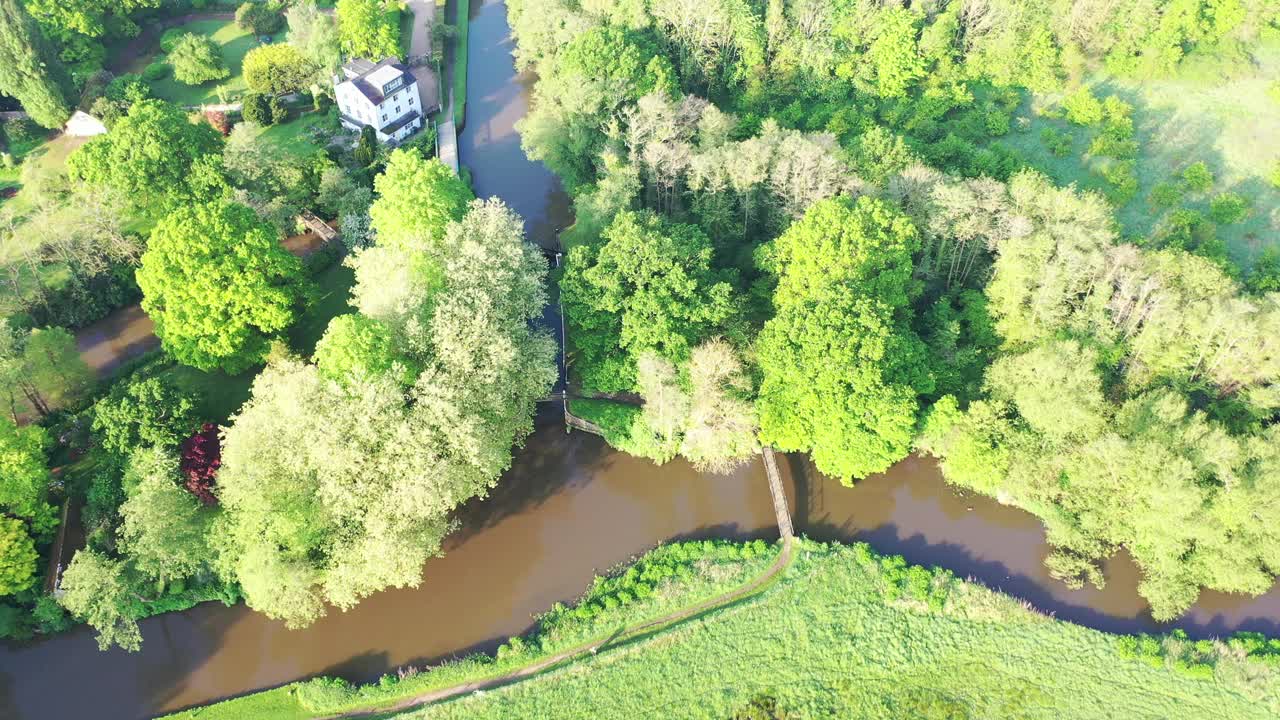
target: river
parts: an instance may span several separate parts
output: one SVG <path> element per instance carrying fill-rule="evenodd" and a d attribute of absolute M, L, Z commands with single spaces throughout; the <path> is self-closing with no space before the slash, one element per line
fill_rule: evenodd
<path fill-rule="evenodd" d="M 243 606 L 206 605 L 144 621 L 141 653 L 99 652 L 87 628 L 0 652 L 0 717 L 11 720 L 90 717 L 100 720 L 132 720 L 325 673 L 364 681 L 395 668 L 493 648 L 505 638 L 529 629 L 534 614 L 580 593 L 594 574 L 668 539 L 714 537 L 777 537 L 763 468 L 758 462 L 725 476 L 701 475 L 679 460 L 660 467 L 609 449 L 598 437 L 567 432 L 553 406 L 546 406 L 533 433 L 490 498 L 470 502 L 458 513 L 462 529 L 447 540 L 444 557 L 427 562 L 421 587 L 379 592 L 348 613 L 335 612 L 304 631 L 290 631 Z M 1107 564 L 1108 588 L 1073 591 L 1046 576 L 1044 531 L 1036 518 L 983 497 L 962 497 L 946 486 L 931 461 L 912 457 L 850 489 L 817 474 L 804 458 L 792 456 L 782 467 L 797 531 L 824 540 L 866 540 L 882 552 L 902 553 L 911 562 L 942 566 L 1018 596 L 1059 617 L 1110 631 L 1156 630 L 1136 592 L 1137 570 L 1123 554 Z M 566 199 L 547 170 L 524 159 L 513 125 L 527 107 L 528 79 L 514 75 L 503 4 L 490 0 L 473 12 L 467 122 L 459 142 L 462 163 L 472 169 L 478 195 L 498 194 L 527 219 L 530 237 L 548 247 L 569 218 Z M 1196 636 L 1249 628 L 1280 636 L 1280 592 L 1275 590 L 1257 599 L 1205 592 L 1196 608 L 1177 623 Z"/>

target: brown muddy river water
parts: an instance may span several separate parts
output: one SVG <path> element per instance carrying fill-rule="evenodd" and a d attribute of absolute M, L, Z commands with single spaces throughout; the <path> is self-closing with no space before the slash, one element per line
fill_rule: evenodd
<path fill-rule="evenodd" d="M 304 631 L 290 631 L 243 606 L 227 608 L 215 603 L 144 621 L 141 653 L 98 652 L 91 633 L 84 628 L 31 645 L 0 650 L 0 718 L 7 720 L 133 720 L 322 673 L 366 681 L 395 668 L 491 648 L 530 627 L 534 614 L 581 593 L 593 575 L 667 540 L 712 537 L 777 537 L 763 467 L 757 462 L 727 476 L 702 476 L 680 461 L 659 467 L 611 450 L 601 439 L 580 433 L 567 434 L 556 406 L 544 406 L 536 429 L 493 494 L 460 510 L 461 530 L 447 541 L 445 557 L 427 562 L 421 587 L 381 592 L 347 613 L 336 612 Z M 1047 550 L 1041 525 L 1034 517 L 986 498 L 961 496 L 946 486 L 931 462 L 913 457 L 848 489 L 815 473 L 802 457 L 789 457 L 783 468 L 797 531 L 822 540 L 865 540 L 882 552 L 903 554 L 910 562 L 942 566 L 1019 597 L 1059 617 L 1108 631 L 1156 630 L 1136 592 L 1138 570 L 1123 554 L 1107 564 L 1107 589 L 1072 591 L 1047 576 L 1042 563 Z M 489 0 L 472 15 L 468 118 L 460 142 L 461 162 L 472 169 L 479 196 L 499 195 L 526 218 L 531 238 L 547 246 L 570 220 L 568 203 L 551 174 L 524 158 L 513 125 L 527 109 L 527 79 L 514 75 L 503 3 Z M 1280 636 L 1280 590 L 1255 599 L 1206 592 L 1194 609 L 1175 624 L 1198 636 L 1249 628 Z"/>

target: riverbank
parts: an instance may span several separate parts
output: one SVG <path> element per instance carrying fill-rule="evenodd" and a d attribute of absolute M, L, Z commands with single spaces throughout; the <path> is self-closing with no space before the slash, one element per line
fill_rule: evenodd
<path fill-rule="evenodd" d="M 790 567 L 758 592 L 703 610 L 687 622 L 659 621 L 663 627 L 618 630 L 616 639 L 573 647 L 571 663 L 560 648 L 588 632 L 607 638 L 610 628 L 656 612 L 661 601 L 632 601 L 629 591 L 656 567 L 670 566 L 671 557 L 710 552 L 717 563 L 687 578 L 678 571 L 673 582 L 657 585 L 650 598 L 689 599 L 723 585 L 710 579 L 718 573 L 732 574 L 735 582 L 773 557 L 764 577 L 783 569 L 783 557 L 775 553 L 750 555 L 763 545 L 692 544 L 658 549 L 610 581 L 596 581 L 576 608 L 555 607 L 546 617 L 556 630 L 505 643 L 494 658 L 469 660 L 355 689 L 339 681 L 316 680 L 169 716 L 174 720 L 252 717 L 267 720 L 346 716 L 418 702 L 437 702 L 396 716 L 413 719 L 543 717 L 630 718 L 677 707 L 681 716 L 729 717 L 752 702 L 764 702 L 801 717 L 911 717 L 931 710 L 939 717 L 981 718 L 1263 718 L 1280 711 L 1280 650 L 1244 641 L 1201 643 L 1111 635 L 1052 619 L 1009 597 L 939 570 L 907 565 L 900 557 L 879 555 L 863 544 L 850 546 L 799 540 Z M 576 626 L 578 612 L 599 607 L 591 623 Z M 609 598 L 628 597 L 629 608 Z"/>
<path fill-rule="evenodd" d="M 770 548 L 761 540 L 746 544 L 706 541 L 660 546 L 612 574 L 596 577 L 588 590 L 570 608 L 558 603 L 542 615 L 534 632 L 507 641 L 493 656 L 478 654 L 421 671 L 417 667 L 403 668 L 371 685 L 356 687 L 338 678 L 322 677 L 166 716 L 170 720 L 217 720 L 252 717 L 262 720 L 295 720 L 398 711 L 523 680 L 580 657 L 606 651 L 688 619 L 736 603 L 762 590 L 787 567 L 793 555 L 790 538 Z"/>

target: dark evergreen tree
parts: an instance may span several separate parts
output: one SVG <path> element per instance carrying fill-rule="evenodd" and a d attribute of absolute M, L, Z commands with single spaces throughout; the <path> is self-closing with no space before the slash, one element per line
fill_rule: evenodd
<path fill-rule="evenodd" d="M 70 103 L 68 99 L 70 79 L 64 67 L 51 46 L 18 0 L 0 0 L 0 91 L 17 98 L 34 121 L 47 128 L 60 128 L 70 115 Z"/>

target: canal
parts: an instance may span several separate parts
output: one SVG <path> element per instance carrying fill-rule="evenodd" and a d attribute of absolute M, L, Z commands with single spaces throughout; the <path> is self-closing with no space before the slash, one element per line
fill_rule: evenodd
<path fill-rule="evenodd" d="M 554 408 L 547 407 L 498 488 L 486 499 L 471 502 L 459 511 L 460 530 L 447 540 L 444 557 L 427 562 L 421 587 L 378 592 L 350 612 L 334 612 L 306 630 L 292 631 L 246 608 L 210 604 L 144 621 L 141 653 L 99 652 L 87 628 L 0 652 L 0 717 L 10 720 L 90 717 L 100 720 L 141 718 L 322 673 L 366 681 L 398 667 L 494 648 L 501 640 L 530 628 L 534 614 L 580 593 L 593 575 L 664 541 L 683 538 L 776 536 L 767 484 L 759 462 L 723 476 L 701 475 L 680 460 L 660 467 L 612 450 L 597 437 L 567 432 Z M 1044 530 L 1036 518 L 983 497 L 959 495 L 944 484 L 931 461 L 912 457 L 850 489 L 815 472 L 804 458 L 793 456 L 782 466 L 797 531 L 822 540 L 866 540 L 881 552 L 900 553 L 913 562 L 944 567 L 1010 593 L 1058 617 L 1109 631 L 1157 630 L 1137 592 L 1138 570 L 1122 553 L 1106 565 L 1107 588 L 1073 591 L 1046 576 Z M 461 162 L 472 170 L 478 196 L 498 195 L 525 217 L 530 238 L 549 248 L 570 219 L 568 202 L 551 173 L 523 157 L 514 125 L 527 109 L 529 78 L 515 75 L 503 3 L 489 0 L 473 10 L 467 121 L 459 143 Z M 1280 591 L 1255 598 L 1205 593 L 1196 607 L 1176 624 L 1196 636 L 1248 629 L 1280 635 Z"/>

